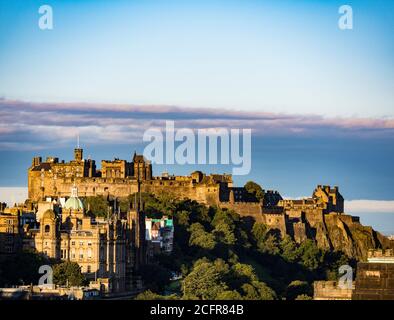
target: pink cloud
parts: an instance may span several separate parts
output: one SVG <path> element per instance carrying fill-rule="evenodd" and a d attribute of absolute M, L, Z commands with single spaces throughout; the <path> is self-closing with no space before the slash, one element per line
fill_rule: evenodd
<path fill-rule="evenodd" d="M 71 103 L 36 103 L 3 99 L 0 102 L 0 146 L 7 149 L 17 145 L 34 148 L 41 144 L 42 146 L 66 143 L 74 139 L 77 132 L 84 136 L 85 140 L 94 143 L 111 142 L 116 143 L 120 141 L 141 142 L 143 132 L 150 127 L 164 129 L 165 120 L 174 120 L 176 128 L 189 128 L 193 129 L 206 128 L 251 128 L 253 135 L 276 136 L 300 136 L 305 137 L 328 136 L 385 137 L 392 137 L 394 132 L 394 118 L 327 118 L 315 115 L 280 114 L 267 112 L 256 112 L 189 108 L 174 106 Z"/>

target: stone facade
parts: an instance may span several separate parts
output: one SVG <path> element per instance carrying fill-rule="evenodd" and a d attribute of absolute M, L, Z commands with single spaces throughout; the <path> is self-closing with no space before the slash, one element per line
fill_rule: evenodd
<path fill-rule="evenodd" d="M 100 284 L 100 288 L 104 287 L 104 292 L 113 293 L 135 290 L 133 273 L 146 263 L 147 258 L 143 245 L 145 234 L 144 217 L 139 204 L 132 207 L 125 217 L 110 213 L 106 219 L 95 218 L 87 213 L 78 197 L 77 188 L 74 187 L 70 197 L 62 207 L 48 199 L 47 204 L 43 201 L 38 203 L 38 212 L 45 210 L 40 216 L 38 227 L 27 228 L 22 234 L 24 249 L 31 249 L 44 254 L 48 257 L 59 260 L 76 262 L 81 268 L 81 272 L 92 282 Z"/>
<path fill-rule="evenodd" d="M 0 211 L 0 254 L 11 254 L 16 252 L 20 246 L 20 236 L 19 238 L 20 230 L 20 220 L 18 214 L 12 214 L 11 212 L 5 213 Z"/>
<path fill-rule="evenodd" d="M 355 288 L 352 299 L 355 300 L 394 300 L 394 256 L 392 249 L 378 250 L 369 251 L 368 263 L 357 263 L 357 271 Z"/>
<path fill-rule="evenodd" d="M 352 300 L 352 295 L 354 288 L 354 282 L 351 288 L 345 288 L 347 287 L 342 288 L 339 286 L 337 281 L 316 281 L 313 283 L 314 295 L 313 300 Z"/>
<path fill-rule="evenodd" d="M 61 161 L 55 157 L 49 157 L 43 162 L 41 157 L 34 157 L 31 166 L 28 171 L 28 197 L 33 201 L 38 201 L 48 197 L 69 197 L 71 188 L 74 184 L 78 185 L 80 196 L 93 196 L 103 194 L 110 194 L 119 197 L 128 195 L 137 191 L 137 180 L 152 180 L 152 167 L 151 163 L 140 155 L 134 154 L 133 159 L 130 163 L 125 160 L 114 159 L 113 161 L 103 160 L 101 170 L 96 170 L 96 165 L 94 160 L 83 158 L 83 149 L 78 148 L 74 150 L 74 159 L 69 162 Z"/>

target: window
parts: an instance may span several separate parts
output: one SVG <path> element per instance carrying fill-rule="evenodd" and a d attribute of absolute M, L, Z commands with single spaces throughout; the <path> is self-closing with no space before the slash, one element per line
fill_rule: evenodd
<path fill-rule="evenodd" d="M 88 247 L 87 254 L 88 259 L 91 259 L 92 257 L 92 250 L 93 249 L 89 248 Z"/>
<path fill-rule="evenodd" d="M 71 258 L 74 259 L 75 259 L 75 250 L 73 247 L 71 250 Z"/>
<path fill-rule="evenodd" d="M 80 249 L 79 252 L 79 259 L 83 259 L 83 249 Z"/>
<path fill-rule="evenodd" d="M 49 233 L 50 231 L 50 226 L 49 225 L 45 225 L 44 230 L 45 233 Z"/>
<path fill-rule="evenodd" d="M 91 267 L 89 264 L 87 267 L 87 273 L 91 273 Z"/>
<path fill-rule="evenodd" d="M 75 246 L 75 241 L 72 241 L 71 244 L 73 246 Z"/>

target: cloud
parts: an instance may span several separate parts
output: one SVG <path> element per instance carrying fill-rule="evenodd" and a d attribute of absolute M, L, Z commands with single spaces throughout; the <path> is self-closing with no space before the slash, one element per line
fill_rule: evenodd
<path fill-rule="evenodd" d="M 25 187 L 0 187 L 0 202 L 6 202 L 8 206 L 12 206 L 16 203 L 22 203 L 26 200 L 28 192 L 27 188 Z"/>
<path fill-rule="evenodd" d="M 75 140 L 76 134 L 79 133 L 84 142 L 91 144 L 133 142 L 142 142 L 143 132 L 150 127 L 164 129 L 165 120 L 175 120 L 175 128 L 189 128 L 193 129 L 206 128 L 250 128 L 255 136 L 261 135 L 268 136 L 301 136 L 306 137 L 333 136 L 352 136 L 373 138 L 378 137 L 392 137 L 394 132 L 394 118 L 327 118 L 315 115 L 280 114 L 267 112 L 256 112 L 189 108 L 174 106 L 146 105 L 94 104 L 80 103 L 36 103 L 3 99 L 0 102 L 0 148 L 5 149 L 34 150 L 38 148 L 49 148 L 55 146 L 64 146 Z"/>
<path fill-rule="evenodd" d="M 394 200 L 349 200 L 345 202 L 345 212 L 350 214 L 365 213 L 394 213 Z"/>

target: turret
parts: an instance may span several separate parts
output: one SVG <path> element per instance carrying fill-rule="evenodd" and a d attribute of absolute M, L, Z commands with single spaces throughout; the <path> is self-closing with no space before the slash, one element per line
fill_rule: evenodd
<path fill-rule="evenodd" d="M 83 157 L 83 149 L 78 147 L 79 148 L 75 148 L 74 151 L 74 160 L 77 161 L 82 161 Z"/>

